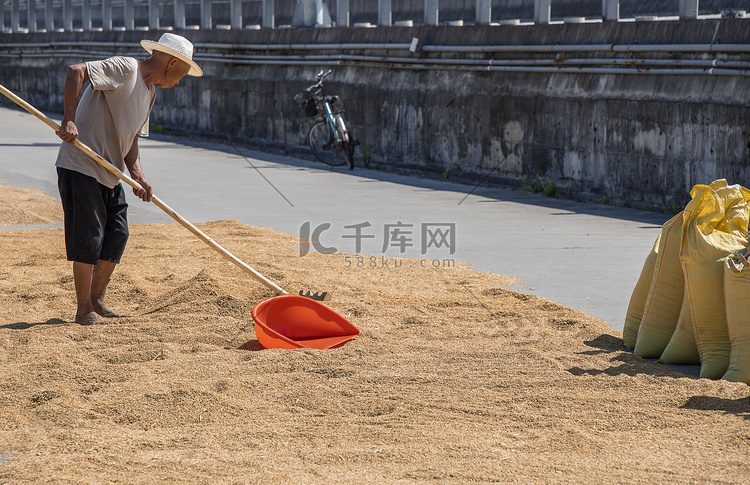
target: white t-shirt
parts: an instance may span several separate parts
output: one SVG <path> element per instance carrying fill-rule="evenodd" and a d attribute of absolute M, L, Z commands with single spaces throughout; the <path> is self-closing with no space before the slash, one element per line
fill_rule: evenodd
<path fill-rule="evenodd" d="M 149 116 L 155 100 L 155 86 L 145 87 L 137 59 L 127 57 L 113 57 L 108 59 L 86 63 L 87 70 L 91 85 L 85 89 L 77 108 L 75 122 L 79 132 L 79 140 L 123 172 L 126 170 L 124 157 L 130 150 L 136 136 L 149 136 Z M 56 166 L 79 172 L 95 178 L 102 184 L 110 188 L 115 187 L 120 180 L 75 146 L 67 143 L 62 143 L 57 157 Z"/>

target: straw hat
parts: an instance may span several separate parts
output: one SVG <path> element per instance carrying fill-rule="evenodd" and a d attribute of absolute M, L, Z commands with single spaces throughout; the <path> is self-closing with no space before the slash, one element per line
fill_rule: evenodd
<path fill-rule="evenodd" d="M 144 49 L 150 53 L 154 51 L 160 51 L 182 60 L 190 66 L 190 70 L 187 75 L 198 77 L 203 75 L 202 69 L 192 60 L 193 54 L 193 44 L 185 38 L 176 34 L 164 33 L 157 42 L 150 40 L 142 40 L 141 44 Z"/>

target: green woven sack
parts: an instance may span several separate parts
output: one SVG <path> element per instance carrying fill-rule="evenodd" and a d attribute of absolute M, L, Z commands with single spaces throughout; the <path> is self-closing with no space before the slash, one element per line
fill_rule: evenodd
<path fill-rule="evenodd" d="M 623 341 L 625 348 L 632 349 L 635 347 L 638 331 L 643 315 L 646 302 L 654 275 L 659 246 L 660 236 L 658 236 L 651 250 L 646 259 L 641 272 L 630 299 L 626 314 L 623 330 Z"/>
<path fill-rule="evenodd" d="M 728 368 L 730 350 L 724 301 L 723 276 L 723 262 L 720 258 L 702 264 L 690 263 L 684 263 L 686 286 L 689 298 L 693 320 L 693 328 L 701 363 L 701 369 L 700 378 L 718 379 L 722 377 Z"/>
<path fill-rule="evenodd" d="M 688 296 L 683 295 L 683 303 L 675 330 L 667 346 L 658 361 L 665 364 L 680 365 L 700 365 L 700 356 L 697 348 L 693 331 L 693 324 L 692 315 L 690 309 L 690 301 Z"/>
<path fill-rule="evenodd" d="M 672 218 L 663 225 L 655 262 L 654 274 L 646 301 L 635 344 L 634 354 L 644 358 L 659 358 L 667 345 L 676 326 L 682 304 L 684 289 L 684 280 L 679 257 L 682 229 L 682 212 Z"/>

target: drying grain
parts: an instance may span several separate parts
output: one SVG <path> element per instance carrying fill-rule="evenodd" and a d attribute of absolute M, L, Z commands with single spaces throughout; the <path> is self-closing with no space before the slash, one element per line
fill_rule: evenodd
<path fill-rule="evenodd" d="M 271 292 L 227 262 L 178 224 L 132 225 L 130 244 L 110 286 L 109 305 L 129 316 L 112 325 L 84 327 L 72 323 L 75 305 L 70 263 L 65 260 L 62 229 L 0 231 L 0 296 L 4 304 L 0 329 L 0 483 L 509 483 L 733 483 L 750 481 L 750 388 L 743 384 L 695 379 L 623 352 L 621 336 L 596 319 L 541 298 L 507 290 L 512 278 L 473 271 L 467 267 L 429 269 L 407 260 L 401 268 L 347 268 L 344 255 L 312 252 L 300 258 L 296 237 L 228 220 L 199 225 L 201 229 L 243 260 L 293 293 L 303 289 L 334 292 L 328 305 L 363 330 L 356 339 L 334 350 L 265 350 L 257 343 L 249 310 Z M 4 187 L 0 220 L 12 224 L 59 220 L 53 210 L 29 219 L 18 219 L 28 193 Z"/>

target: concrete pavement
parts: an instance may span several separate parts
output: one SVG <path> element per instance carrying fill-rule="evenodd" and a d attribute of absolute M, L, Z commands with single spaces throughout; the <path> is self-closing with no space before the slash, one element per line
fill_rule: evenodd
<path fill-rule="evenodd" d="M 451 260 L 470 262 L 474 269 L 517 277 L 520 281 L 509 289 L 539 295 L 607 321 L 613 328 L 621 331 L 629 299 L 644 261 L 667 215 L 542 197 L 509 189 L 471 186 L 356 168 L 353 172 L 339 168 L 332 171 L 318 162 L 217 144 L 157 136 L 141 140 L 141 160 L 146 174 L 160 199 L 193 223 L 232 218 L 252 225 L 270 227 L 295 234 L 317 232 L 321 246 L 366 256 L 367 264 L 384 265 L 405 257 L 422 259 L 424 264 L 451 265 Z M 59 140 L 48 127 L 26 112 L 0 104 L 0 184 L 32 187 L 57 197 L 55 161 Z M 172 222 L 156 205 L 141 202 L 129 191 L 130 223 Z"/>

